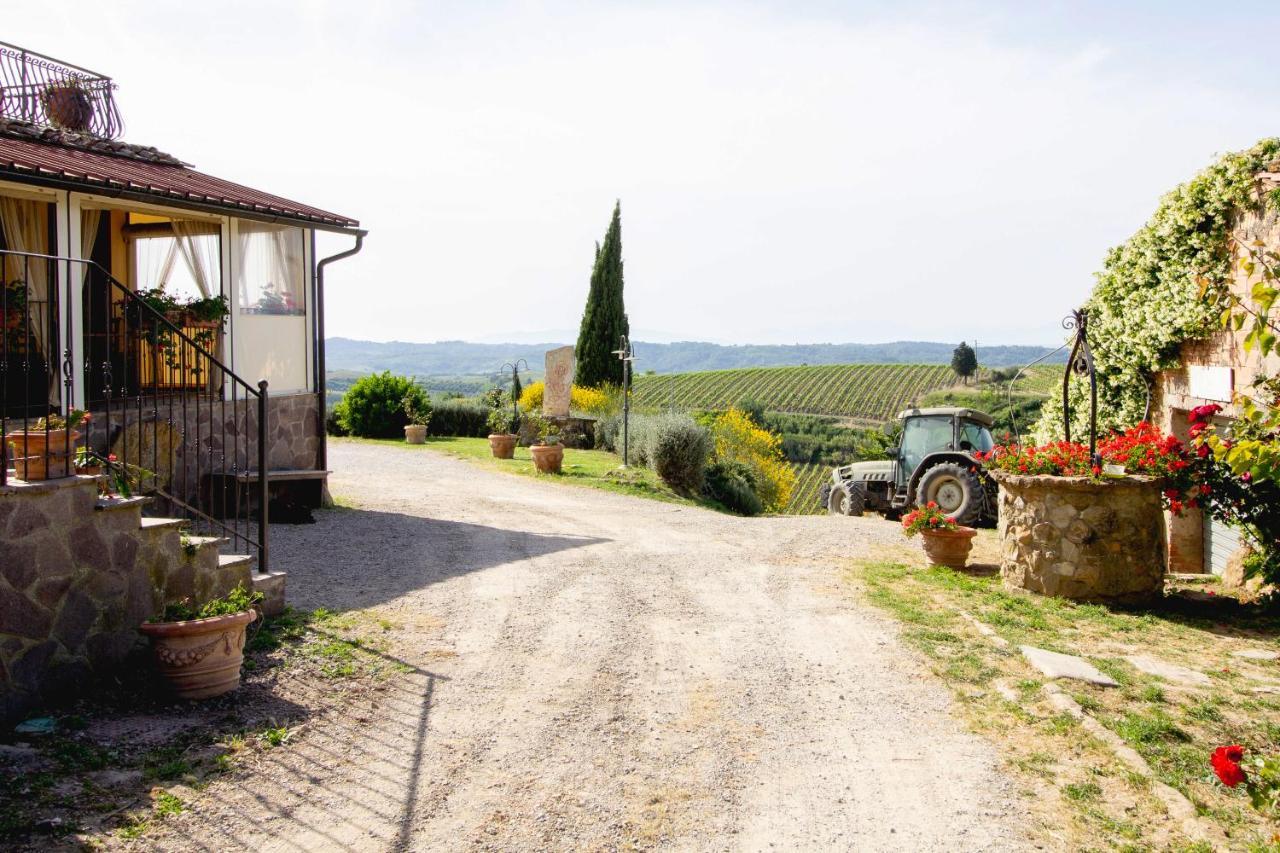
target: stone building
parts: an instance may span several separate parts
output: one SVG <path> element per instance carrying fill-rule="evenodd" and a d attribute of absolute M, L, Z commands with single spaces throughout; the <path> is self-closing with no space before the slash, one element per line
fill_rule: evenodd
<path fill-rule="evenodd" d="M 1213 402 L 1223 407 L 1220 423 L 1227 424 L 1237 413 L 1233 400 L 1238 392 L 1246 392 L 1257 377 L 1280 375 L 1280 357 L 1261 358 L 1257 352 L 1247 353 L 1242 345 L 1245 333 L 1221 329 L 1206 339 L 1185 342 L 1180 348 L 1180 367 L 1158 373 L 1153 386 L 1151 420 L 1164 431 L 1187 440 L 1190 410 Z M 1197 509 L 1187 509 L 1182 516 L 1169 519 L 1169 571 L 1184 573 L 1213 573 L 1238 582 L 1240 541 L 1236 531 Z M 1274 205 L 1268 205 L 1265 212 L 1241 211 L 1232 229 L 1237 261 L 1246 251 L 1243 247 L 1260 240 L 1267 251 L 1280 251 L 1280 218 Z M 1239 265 L 1234 263 L 1230 285 L 1234 293 L 1246 294 L 1253 283 Z M 1259 190 L 1267 194 L 1280 187 L 1280 173 L 1268 172 L 1259 175 Z"/>

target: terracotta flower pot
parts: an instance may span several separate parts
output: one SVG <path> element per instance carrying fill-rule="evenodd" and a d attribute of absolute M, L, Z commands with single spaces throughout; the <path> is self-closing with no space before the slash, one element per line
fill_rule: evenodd
<path fill-rule="evenodd" d="M 514 456 L 514 450 L 517 442 L 518 436 L 513 434 L 489 434 L 488 439 L 492 454 L 495 458 L 502 459 L 512 459 Z"/>
<path fill-rule="evenodd" d="M 564 451 L 563 445 L 558 444 L 536 445 L 530 447 L 530 451 L 537 470 L 542 473 L 561 473 Z"/>
<path fill-rule="evenodd" d="M 427 431 L 426 425 L 415 425 L 411 424 L 404 427 L 405 439 L 407 443 L 420 445 L 425 444 Z"/>
<path fill-rule="evenodd" d="M 925 554 L 931 565 L 939 565 L 957 569 L 965 568 L 976 532 L 973 528 L 962 527 L 952 531 L 921 531 L 922 545 Z"/>
<path fill-rule="evenodd" d="M 70 476 L 74 471 L 75 452 L 81 433 L 73 430 L 68 438 L 67 429 L 18 431 L 5 434 L 5 440 L 13 447 L 10 456 L 14 464 L 16 476 L 24 481 L 33 482 Z"/>
<path fill-rule="evenodd" d="M 140 626 L 141 632 L 150 638 L 158 670 L 181 699 L 202 699 L 220 695 L 239 687 L 247 625 L 257 617 L 256 612 L 251 609 L 245 612 L 189 621 L 149 623 Z"/>
<path fill-rule="evenodd" d="M 92 100 L 87 92 L 78 86 L 70 85 L 50 86 L 43 94 L 43 101 L 47 115 L 54 124 L 67 130 L 84 131 L 89 129 L 94 113 Z"/>

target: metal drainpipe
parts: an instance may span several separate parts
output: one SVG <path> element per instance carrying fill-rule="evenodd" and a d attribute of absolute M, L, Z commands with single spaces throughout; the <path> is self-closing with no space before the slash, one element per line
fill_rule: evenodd
<path fill-rule="evenodd" d="M 327 470 L 327 431 L 325 426 L 326 402 L 326 378 L 324 332 L 324 273 L 326 265 L 352 256 L 361 251 L 366 231 L 357 231 L 355 235 L 356 241 L 354 247 L 327 257 L 317 263 L 316 272 L 316 330 L 315 337 L 318 401 L 320 416 L 320 427 L 318 465 L 319 470 Z"/>

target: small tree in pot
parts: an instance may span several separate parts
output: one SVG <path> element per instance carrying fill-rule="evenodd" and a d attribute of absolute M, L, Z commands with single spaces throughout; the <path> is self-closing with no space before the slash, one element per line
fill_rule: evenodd
<path fill-rule="evenodd" d="M 142 624 L 140 631 L 151 639 L 154 657 L 159 671 L 179 698 L 200 699 L 221 695 L 239 687 L 247 626 L 258 617 L 253 606 L 263 598 L 261 593 L 249 591 L 239 585 L 225 596 L 210 601 L 196 609 L 186 601 L 168 606 L 160 619 Z"/>
<path fill-rule="evenodd" d="M 955 569 L 965 569 L 976 530 L 957 524 L 954 518 L 944 515 L 935 502 L 931 502 L 905 515 L 902 520 L 904 534 L 908 537 L 921 536 L 924 553 L 932 565 L 940 565 Z"/>
<path fill-rule="evenodd" d="M 490 433 L 488 439 L 492 454 L 495 458 L 504 459 L 512 459 L 518 438 L 517 431 L 519 426 L 517 413 L 502 407 L 491 409 L 487 422 Z"/>
<path fill-rule="evenodd" d="M 425 444 L 427 431 L 432 415 L 431 405 L 428 396 L 415 386 L 416 393 L 407 393 L 402 400 L 402 405 L 408 422 L 404 427 L 405 441 L 411 444 Z"/>

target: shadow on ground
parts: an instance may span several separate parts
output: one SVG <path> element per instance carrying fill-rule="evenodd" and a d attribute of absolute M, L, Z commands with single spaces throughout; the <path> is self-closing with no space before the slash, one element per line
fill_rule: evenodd
<path fill-rule="evenodd" d="M 533 532 L 365 509 L 339 508 L 316 513 L 317 524 L 302 526 L 272 525 L 272 568 L 286 571 L 289 604 L 303 610 L 319 607 L 338 610 L 372 607 L 419 589 L 469 573 L 511 562 L 572 550 L 611 541 L 594 537 L 537 534 Z"/>

